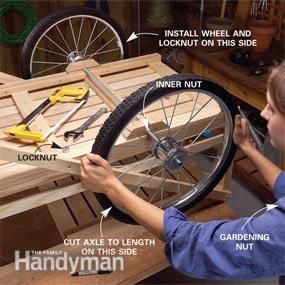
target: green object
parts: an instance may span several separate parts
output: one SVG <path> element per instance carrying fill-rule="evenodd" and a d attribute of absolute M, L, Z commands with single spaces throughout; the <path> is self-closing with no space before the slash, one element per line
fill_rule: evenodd
<path fill-rule="evenodd" d="M 33 28 L 37 21 L 37 18 L 35 10 L 31 7 L 27 1 L 2 1 L 0 5 L 0 17 L 3 17 L 5 13 L 9 12 L 7 11 L 13 10 L 18 12 L 23 15 L 23 16 L 25 20 L 25 26 L 22 30 L 21 32 L 15 34 L 11 34 L 6 31 L 0 26 L 0 42 L 10 44 L 17 44 L 25 41 L 26 38 L 29 34 Z"/>

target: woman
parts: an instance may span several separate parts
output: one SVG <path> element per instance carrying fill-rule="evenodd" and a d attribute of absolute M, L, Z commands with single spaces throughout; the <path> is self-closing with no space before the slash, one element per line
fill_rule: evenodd
<path fill-rule="evenodd" d="M 186 219 L 184 215 L 173 207 L 163 210 L 141 199 L 126 188 L 113 174 L 110 164 L 98 155 L 90 154 L 82 159 L 81 176 L 83 186 L 87 189 L 106 194 L 115 204 L 125 209 L 136 221 L 166 243 L 165 251 L 169 262 L 176 270 L 193 277 L 205 279 L 242 279 L 265 278 L 280 275 L 285 275 L 285 173 L 259 152 L 252 143 L 249 136 L 246 120 L 237 115 L 235 119 L 234 141 L 255 164 L 259 171 L 273 191 L 276 199 L 276 207 L 260 216 L 252 219 L 247 223 L 248 218 L 243 218 L 231 221 L 226 220 L 203 223 L 195 223 Z M 272 145 L 285 152 L 285 62 L 273 70 L 268 80 L 267 105 L 260 114 L 266 121 Z M 247 250 L 237 250 L 237 243 L 247 244 Z"/>

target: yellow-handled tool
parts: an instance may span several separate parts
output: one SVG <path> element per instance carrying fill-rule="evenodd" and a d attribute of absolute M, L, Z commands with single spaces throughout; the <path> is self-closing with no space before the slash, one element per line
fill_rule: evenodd
<path fill-rule="evenodd" d="M 16 126 L 12 128 L 4 130 L 4 133 L 11 136 L 15 138 L 29 140 L 36 142 L 44 142 L 48 136 L 40 132 L 34 132 L 27 129 L 28 125 L 47 109 L 52 105 L 54 105 L 58 102 L 81 102 L 83 99 L 86 102 L 88 95 L 88 89 L 79 87 L 62 87 L 57 89 L 41 104 L 35 109 Z"/>

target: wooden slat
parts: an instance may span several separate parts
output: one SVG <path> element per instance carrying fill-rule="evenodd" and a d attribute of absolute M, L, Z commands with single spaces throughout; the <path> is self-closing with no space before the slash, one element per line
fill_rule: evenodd
<path fill-rule="evenodd" d="M 70 197 L 66 197 L 65 200 L 69 206 L 70 210 L 72 213 L 78 225 L 90 225 L 90 224 L 95 222 L 95 217 L 83 198 L 81 194 L 80 193 L 74 195 Z M 71 177 L 67 177 L 56 182 L 59 187 L 63 186 L 64 187 L 69 187 L 64 185 L 69 184 L 72 186 L 73 181 Z M 77 183 L 79 189 L 80 189 L 80 185 L 82 190 L 84 190 L 81 184 Z"/>
<path fill-rule="evenodd" d="M 132 90 L 145 83 L 165 75 L 175 73 L 160 61 L 160 56 L 155 54 L 132 59 L 120 61 L 100 66 L 90 61 L 81 63 L 68 68 L 67 73 L 62 73 L 55 76 L 51 76 L 29 80 L 29 84 L 23 83 L 20 91 L 20 85 L 11 83 L 5 87 L 0 87 L 0 97 L 5 98 L 5 114 L 10 113 L 9 121 L 15 123 L 18 112 L 12 104 L 11 99 L 6 96 L 23 90 L 30 93 L 34 103 L 39 103 L 57 86 L 64 84 L 74 84 L 78 86 L 92 86 L 99 96 L 104 96 L 102 101 L 98 96 L 91 96 L 87 104 L 67 123 L 60 129 L 57 135 L 57 141 L 60 145 L 65 143 L 62 136 L 65 131 L 75 128 L 91 115 L 95 108 L 103 106 L 103 101 L 108 101 L 108 95 L 117 96 L 122 100 L 122 95 L 126 96 Z M 61 197 L 69 197 L 66 191 L 68 187 L 77 186 L 73 193 L 78 194 L 71 198 L 66 198 L 64 204 L 54 203 L 54 210 L 62 208 L 66 213 L 66 217 L 72 213 L 74 220 L 68 226 L 60 225 L 62 232 L 68 232 L 75 221 L 79 224 L 94 222 L 100 207 L 92 192 L 81 193 L 83 189 L 77 184 L 65 186 L 70 179 L 68 173 L 78 175 L 80 161 L 70 158 L 80 156 L 90 151 L 92 145 L 101 125 L 108 115 L 106 114 L 85 132 L 85 137 L 77 143 L 70 145 L 70 151 L 66 156 L 58 155 L 57 160 L 49 163 L 35 162 L 24 162 L 37 167 L 44 167 L 49 170 L 36 169 L 26 165 L 14 172 L 10 172 L 16 164 L 11 163 L 1 166 L 6 168 L 5 184 L 9 188 L 1 190 L 0 195 L 4 196 L 27 187 L 31 187 L 37 181 L 39 185 L 63 178 L 61 188 L 57 190 L 57 194 L 52 193 L 50 200 L 55 201 Z M 29 154 L 33 152 L 33 146 L 25 145 L 18 141 L 12 145 L 3 138 L 6 144 L 1 144 L 1 158 L 11 161 L 17 161 L 16 154 Z M 39 123 L 40 129 L 43 123 L 51 126 L 59 120 L 64 112 L 68 111 L 69 106 L 67 105 L 56 106 L 45 113 L 44 122 Z M 121 178 L 125 184 L 135 186 L 142 180 L 143 174 L 129 172 Z M 41 197 L 45 200 L 46 191 L 35 196 L 28 197 L 25 201 L 26 208 L 33 207 L 42 202 Z M 193 134 L 198 131 L 198 126 L 202 121 L 215 113 L 215 108 L 210 112 L 202 112 L 197 116 L 192 129 Z M 133 152 L 131 147 L 127 152 L 122 147 L 123 159 L 133 154 L 138 154 L 145 149 L 142 147 L 148 145 L 145 151 L 149 150 L 149 141 L 140 141 L 139 149 Z M 87 67 L 97 78 L 100 82 L 99 86 L 90 84 L 90 80 L 86 78 L 86 74 L 82 70 L 83 66 Z M 185 122 L 185 114 L 189 111 L 185 109 L 182 113 L 173 119 L 173 128 L 177 131 L 181 126 L 181 122 Z M 155 176 L 145 186 L 154 192 L 161 183 L 161 178 Z M 25 98 L 20 96 L 20 92 L 14 96 L 20 103 L 22 116 L 30 110 L 28 104 L 23 104 Z M 167 178 L 166 187 L 170 191 L 178 185 L 175 179 Z M 216 140 L 212 139 L 207 142 L 199 143 L 194 146 L 198 150 L 209 146 Z M 153 110 L 148 111 L 148 116 L 154 115 L 158 107 L 153 105 Z M 166 104 L 166 108 L 172 108 L 173 103 L 170 99 Z M 186 188 L 190 185 L 185 182 L 180 185 Z M 34 176 L 33 180 L 28 182 L 30 175 Z M 113 104 L 109 109 L 114 109 L 117 104 Z M 115 170 L 116 176 L 123 173 Z M 16 185 L 14 181 L 16 176 L 18 180 Z M 18 204 L 14 204 L 14 209 L 16 210 Z M 71 213 L 71 209 L 78 212 Z M 21 200 L 17 201 L 21 206 Z M 156 120 L 161 121 L 161 117 Z M 216 128 L 221 123 L 217 123 Z M 161 134 L 167 130 L 162 130 Z M 122 141 L 117 143 L 126 143 Z M 9 144 L 9 148 L 5 147 Z"/>
<path fill-rule="evenodd" d="M 108 84 L 119 81 L 134 78 L 140 76 L 142 76 L 152 74 L 155 72 L 154 70 L 148 67 L 144 67 L 130 71 L 119 73 L 112 75 L 105 76 L 101 79 L 104 83 Z"/>
<path fill-rule="evenodd" d="M 110 88 L 115 91 L 127 88 L 138 85 L 139 84 L 145 84 L 153 80 L 160 78 L 160 76 L 155 73 L 151 74 L 149 74 L 132 78 L 130 79 L 123 80 L 109 84 Z"/>
<path fill-rule="evenodd" d="M 164 244 L 156 239 L 155 246 L 151 247 L 146 246 L 139 248 L 137 256 L 125 256 L 125 271 L 115 271 L 111 274 L 107 275 L 93 275 L 80 277 L 80 284 L 85 285 L 100 283 L 109 284 L 135 284 L 149 276 L 167 267 L 168 265 L 164 253 Z M 33 271 L 15 271 L 15 264 L 10 264 L 0 268 L 0 273 L 2 277 L 2 282 L 9 284 L 20 285 L 21 283 L 30 284 L 78 284 L 79 280 L 62 271 L 49 271 L 45 272 Z M 154 239 L 153 235 L 147 232 L 142 227 L 123 224 L 111 219 L 104 222 L 103 227 L 104 235 L 109 238 L 113 238 L 124 239 L 128 238 L 135 239 Z M 224 203 L 219 205 L 216 204 L 203 210 L 200 210 L 187 215 L 192 220 L 202 222 L 217 219 L 231 219 L 236 218 L 236 214 Z M 78 238 L 82 240 L 90 238 L 99 239 L 100 235 L 99 224 L 70 235 L 67 238 L 74 239 Z M 67 247 L 62 244 L 49 249 L 52 250 L 62 250 L 72 257 L 80 256 L 83 245 L 77 246 Z"/>
<path fill-rule="evenodd" d="M 11 82 L 18 81 L 22 81 L 25 79 L 19 78 L 18 77 L 2 72 L 0 72 L 0 84 L 5 84 Z"/>
<path fill-rule="evenodd" d="M 83 189 L 81 183 L 71 185 L 57 188 L 58 189 L 49 190 L 36 194 L 32 196 L 28 197 L 9 203 L 0 206 L 0 219 L 14 215 L 18 213 L 44 205 L 61 199 L 67 197 L 77 194 L 84 191 L 86 189 Z"/>
<path fill-rule="evenodd" d="M 84 80 L 85 76 L 83 72 L 78 72 L 80 73 L 75 73 L 70 75 L 66 75 L 66 73 L 63 73 L 52 75 L 41 77 L 25 81 L 20 83 L 18 82 L 14 83 L 14 82 L 6 84 L 2 86 L 0 86 L 0 98 L 7 98 L 8 95 L 14 93 L 19 92 L 23 90 L 25 90 L 28 92 L 34 91 L 41 90 L 45 88 L 49 88 L 53 86 L 60 86 L 66 84 L 74 84 L 80 81 Z"/>

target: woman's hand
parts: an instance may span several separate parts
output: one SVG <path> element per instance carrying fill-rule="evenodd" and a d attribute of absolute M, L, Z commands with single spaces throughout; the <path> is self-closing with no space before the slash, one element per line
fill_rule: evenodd
<path fill-rule="evenodd" d="M 236 115 L 235 119 L 235 123 L 233 135 L 233 139 L 235 144 L 239 146 L 240 146 L 241 149 L 245 149 L 252 148 L 254 147 L 249 135 L 248 126 L 247 120 L 239 115 Z"/>
<path fill-rule="evenodd" d="M 163 219 L 164 211 L 157 207 L 145 201 L 127 189 L 114 175 L 111 165 L 104 159 L 98 155 L 93 154 L 89 154 L 81 159 L 81 180 L 83 187 L 94 192 L 106 194 L 111 201 L 122 210 L 131 216 L 140 224 L 150 231 L 160 239 L 164 240 L 163 229 Z"/>
<path fill-rule="evenodd" d="M 114 176 L 112 168 L 108 161 L 107 161 L 100 156 L 95 154 L 87 154 L 87 156 L 83 157 L 81 161 L 81 180 L 83 187 L 94 192 L 107 194 L 112 189 L 115 184 L 119 182 L 115 176 Z"/>

